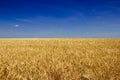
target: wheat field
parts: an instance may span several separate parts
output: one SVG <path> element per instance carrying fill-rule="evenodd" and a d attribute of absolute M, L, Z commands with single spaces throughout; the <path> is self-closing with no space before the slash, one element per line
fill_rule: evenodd
<path fill-rule="evenodd" d="M 120 80 L 120 39 L 0 39 L 0 80 Z"/>

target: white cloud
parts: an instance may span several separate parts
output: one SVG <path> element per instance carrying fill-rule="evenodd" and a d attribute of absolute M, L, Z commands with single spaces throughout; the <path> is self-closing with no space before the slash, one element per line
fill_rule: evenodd
<path fill-rule="evenodd" d="M 16 24 L 15 26 L 14 24 L 14 27 L 18 27 L 20 26 Z"/>

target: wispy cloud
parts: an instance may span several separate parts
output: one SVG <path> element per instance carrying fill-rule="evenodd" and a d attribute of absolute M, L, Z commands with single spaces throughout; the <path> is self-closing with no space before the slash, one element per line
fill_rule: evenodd
<path fill-rule="evenodd" d="M 30 23 L 32 22 L 32 20 L 27 18 L 16 18 L 17 21 Z"/>
<path fill-rule="evenodd" d="M 107 6 L 107 7 L 112 9 L 116 11 L 119 11 L 120 13 L 120 7 L 114 6 Z"/>
<path fill-rule="evenodd" d="M 46 22 L 60 22 L 69 21 L 73 20 L 71 21 L 80 19 L 80 16 L 81 18 L 84 14 L 84 13 L 77 11 L 72 11 L 71 13 L 73 14 L 69 16 L 64 18 L 60 18 L 49 16 L 40 16 L 38 15 L 33 17 L 25 18 L 16 18 L 14 19 L 20 22 L 30 23 L 34 23 L 41 22 L 39 23 Z"/>
<path fill-rule="evenodd" d="M 84 16 L 84 13 L 78 11 L 74 11 L 72 16 L 67 17 L 66 20 L 77 20 Z"/>

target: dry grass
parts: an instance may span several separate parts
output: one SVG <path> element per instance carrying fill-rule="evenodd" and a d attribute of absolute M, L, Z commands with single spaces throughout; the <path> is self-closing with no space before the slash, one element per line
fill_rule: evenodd
<path fill-rule="evenodd" d="M 0 42 L 0 80 L 120 80 L 120 39 L 1 39 Z"/>

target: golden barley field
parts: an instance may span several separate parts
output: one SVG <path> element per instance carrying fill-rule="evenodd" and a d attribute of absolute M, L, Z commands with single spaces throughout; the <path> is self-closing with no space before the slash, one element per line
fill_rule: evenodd
<path fill-rule="evenodd" d="M 120 80 L 120 39 L 73 39 L 46 39 L 42 38 L 44 39 L 0 39 L 0 80 Z"/>

